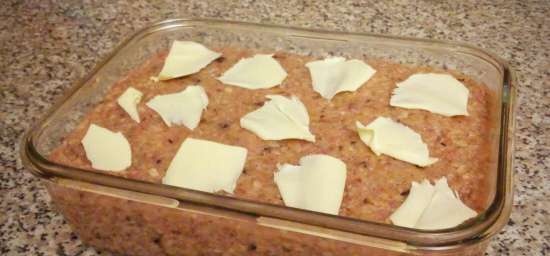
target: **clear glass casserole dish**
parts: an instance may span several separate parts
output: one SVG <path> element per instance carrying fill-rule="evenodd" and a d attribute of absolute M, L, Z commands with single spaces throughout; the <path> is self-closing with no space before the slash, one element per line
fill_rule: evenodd
<path fill-rule="evenodd" d="M 483 253 L 489 241 L 507 222 L 512 205 L 512 163 L 515 78 L 506 63 L 485 51 L 469 46 L 446 42 L 365 34 L 331 32 L 227 21 L 178 19 L 161 22 L 138 32 L 122 44 L 81 81 L 32 128 L 22 140 L 21 156 L 26 167 L 34 174 L 43 179 L 56 206 L 85 242 L 96 247 L 130 255 L 242 254 L 349 255 L 372 254 L 383 255 L 431 254 L 438 255 L 477 255 Z M 490 135 L 491 148 L 490 177 L 491 190 L 486 209 L 475 218 L 455 228 L 435 231 L 425 231 L 337 216 L 328 215 L 268 204 L 123 178 L 61 165 L 48 160 L 48 155 L 78 123 L 83 116 L 101 100 L 110 87 L 157 52 L 167 49 L 173 40 L 190 40 L 212 47 L 232 44 L 246 48 L 283 51 L 305 55 L 320 56 L 335 55 L 347 57 L 361 56 L 366 58 L 390 60 L 398 63 L 457 70 L 486 85 L 491 93 L 490 106 L 490 119 L 494 126 Z"/>

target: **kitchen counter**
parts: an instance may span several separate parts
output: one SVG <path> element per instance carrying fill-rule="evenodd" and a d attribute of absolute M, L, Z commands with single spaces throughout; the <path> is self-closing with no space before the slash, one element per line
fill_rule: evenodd
<path fill-rule="evenodd" d="M 550 202 L 550 34 L 550 3 L 546 1 L 424 1 L 322 1 L 315 3 L 308 1 L 273 1 L 269 3 L 258 1 L 147 1 L 143 0 L 126 2 L 118 1 L 23 1 L 9 0 L 0 5 L 0 236 L 0 255 L 111 255 L 84 245 L 59 214 L 55 212 L 43 185 L 23 168 L 18 156 L 19 140 L 22 134 L 71 84 L 84 75 L 106 54 L 112 51 L 119 41 L 138 29 L 161 19 L 177 17 L 207 17 L 345 31 L 368 32 L 466 42 L 484 48 L 509 61 L 518 76 L 518 106 L 515 161 L 516 185 L 515 198 L 511 220 L 491 243 L 487 255 L 550 255 Z"/>

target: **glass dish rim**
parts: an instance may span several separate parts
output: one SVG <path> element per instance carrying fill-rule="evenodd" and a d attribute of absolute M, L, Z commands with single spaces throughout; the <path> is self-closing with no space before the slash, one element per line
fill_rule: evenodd
<path fill-rule="evenodd" d="M 451 247 L 469 242 L 476 243 L 491 237 L 501 229 L 509 217 L 512 201 L 512 177 L 513 163 L 512 159 L 515 104 L 515 94 L 516 76 L 507 63 L 493 54 L 474 46 L 446 41 L 366 33 L 343 32 L 244 22 L 212 19 L 166 19 L 165 20 L 139 30 L 125 40 L 109 54 L 100 61 L 85 77 L 74 84 L 26 133 L 21 139 L 20 156 L 28 170 L 36 176 L 45 179 L 61 178 L 70 179 L 131 191 L 166 197 L 180 201 L 242 213 L 259 217 L 263 216 L 328 228 L 368 236 L 404 242 L 418 248 Z M 449 229 L 430 231 L 406 228 L 393 225 L 326 214 L 224 196 L 118 177 L 107 174 L 92 172 L 51 162 L 36 149 L 34 142 L 49 122 L 51 116 L 91 78 L 124 48 L 153 33 L 179 27 L 188 27 L 198 25 L 251 27 L 257 29 L 268 29 L 272 32 L 278 31 L 288 35 L 330 40 L 351 40 L 382 39 L 420 44 L 428 44 L 433 47 L 459 51 L 483 59 L 502 71 L 503 75 L 499 146 L 497 177 L 495 197 L 486 211 L 462 225 Z"/>

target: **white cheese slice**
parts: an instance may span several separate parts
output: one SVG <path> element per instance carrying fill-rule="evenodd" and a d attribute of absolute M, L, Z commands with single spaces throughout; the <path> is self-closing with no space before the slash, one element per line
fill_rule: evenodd
<path fill-rule="evenodd" d="M 113 132 L 107 129 L 94 124 L 91 124 L 81 142 L 84 148 L 87 159 L 90 161 L 93 168 L 98 170 L 113 171 L 123 171 L 131 165 L 131 148 L 129 143 L 121 132 Z"/>
<path fill-rule="evenodd" d="M 237 86 L 249 89 L 264 89 L 273 87 L 282 83 L 285 78 L 288 75 L 281 65 L 272 57 L 274 55 L 257 54 L 252 57 L 242 59 L 228 70 L 220 77 L 217 79 L 226 84 Z"/>
<path fill-rule="evenodd" d="M 319 93 L 322 97 L 331 100 L 338 92 L 349 91 L 355 91 L 375 74 L 376 70 L 364 62 L 356 59 L 346 61 L 346 59 L 342 57 L 332 57 L 327 59 L 310 62 L 305 65 L 309 69 L 312 80 L 312 84 L 315 91 Z"/>
<path fill-rule="evenodd" d="M 286 206 L 304 209 L 318 212 L 337 215 L 339 211 L 343 196 L 347 171 L 345 163 L 338 159 L 327 155 L 308 155 L 300 159 L 300 165 L 298 166 L 287 164 L 278 167 L 279 171 L 274 174 L 274 180 L 278 187 L 284 202 Z"/>
<path fill-rule="evenodd" d="M 425 208 L 429 205 L 435 190 L 434 186 L 431 185 L 428 180 L 424 180 L 422 183 L 413 182 L 408 196 L 401 206 L 390 216 L 390 220 L 396 225 L 411 228 L 413 228 L 422 214 Z"/>
<path fill-rule="evenodd" d="M 244 167 L 247 154 L 247 149 L 242 147 L 227 145 L 205 140 L 187 138 L 181 145 L 173 159 L 162 181 L 164 184 L 213 193 L 222 190 L 229 193 L 233 193 L 238 179 Z"/>
<path fill-rule="evenodd" d="M 168 55 L 165 60 L 164 65 L 158 76 L 157 80 L 166 80 L 180 77 L 196 73 L 216 59 L 221 56 L 221 54 L 210 50 L 204 46 L 198 43 L 190 41 L 174 41 Z"/>
<path fill-rule="evenodd" d="M 452 76 L 447 74 L 441 74 L 428 73 L 424 74 L 414 74 L 401 83 L 397 83 L 397 88 L 394 89 L 393 94 L 390 100 L 390 105 L 393 106 L 411 109 L 420 109 L 447 116 L 468 115 L 467 108 L 469 91 L 463 84 Z"/>
<path fill-rule="evenodd" d="M 139 123 L 140 121 L 139 114 L 137 108 L 138 103 L 140 102 L 143 95 L 143 93 L 136 89 L 132 87 L 129 87 L 117 100 L 118 105 L 126 111 L 131 118 L 135 121 Z"/>
<path fill-rule="evenodd" d="M 477 215 L 475 211 L 466 206 L 450 188 L 445 177 L 436 181 L 435 185 L 431 185 L 426 179 L 420 184 L 413 182 L 410 192 L 407 198 L 403 203 L 390 217 L 392 223 L 399 226 L 428 230 L 432 230 L 450 228 L 454 227 Z"/>
<path fill-rule="evenodd" d="M 458 193 L 453 192 L 451 188 L 449 186 L 446 177 L 443 177 L 441 178 L 435 182 L 435 186 L 434 187 L 436 192 L 445 194 L 451 197 L 457 197 L 458 199 Z"/>
<path fill-rule="evenodd" d="M 417 229 L 431 230 L 451 228 L 456 226 L 471 218 L 475 217 L 477 213 L 464 204 L 454 193 L 449 187 L 445 178 L 444 178 L 435 183 L 435 192 L 429 205 L 425 209 L 415 226 Z"/>
<path fill-rule="evenodd" d="M 240 123 L 241 127 L 250 130 L 264 140 L 301 139 L 314 142 L 316 137 L 309 131 L 309 117 L 306 108 L 302 102 L 295 96 L 288 98 L 278 95 L 268 95 L 269 101 L 264 104 L 261 108 L 247 114 L 240 119 Z"/>
<path fill-rule="evenodd" d="M 208 98 L 202 86 L 192 85 L 187 87 L 182 91 L 177 93 L 161 95 L 156 96 L 145 104 L 150 108 L 157 112 L 161 117 L 167 126 L 171 127 L 173 125 L 183 125 L 192 130 L 198 126 L 203 111 L 208 106 Z"/>
<path fill-rule="evenodd" d="M 274 172 L 274 181 L 277 185 L 280 193 L 286 206 L 289 206 L 299 208 L 302 203 L 302 187 L 303 180 L 302 178 L 303 174 L 302 167 L 289 164 L 284 164 L 282 165 L 278 165 L 278 172 Z"/>
<path fill-rule="evenodd" d="M 421 136 L 410 128 L 389 118 L 383 117 L 379 117 L 366 126 L 356 121 L 356 126 L 360 137 L 363 142 L 370 147 L 373 152 L 377 155 L 385 154 L 394 158 L 424 167 L 434 163 L 439 159 L 429 157 L 429 153 L 427 145 L 422 141 Z"/>

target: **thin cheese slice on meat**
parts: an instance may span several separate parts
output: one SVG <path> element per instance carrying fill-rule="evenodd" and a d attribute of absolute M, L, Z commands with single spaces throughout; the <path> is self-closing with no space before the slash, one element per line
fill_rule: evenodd
<path fill-rule="evenodd" d="M 132 119 L 138 123 L 140 122 L 139 114 L 137 108 L 138 103 L 140 102 L 143 95 L 143 93 L 136 89 L 132 87 L 128 87 L 128 88 L 117 100 L 118 105 L 124 110 L 125 110 Z"/>
<path fill-rule="evenodd" d="M 356 91 L 359 87 L 365 83 L 375 74 L 376 70 L 364 62 L 356 59 L 348 60 L 342 57 L 332 57 L 327 59 L 310 62 L 305 65 L 309 69 L 312 80 L 312 84 L 315 91 L 319 93 L 325 99 L 331 99 L 340 92 L 349 91 Z"/>
<path fill-rule="evenodd" d="M 415 228 L 427 230 L 433 230 L 451 228 L 456 226 L 471 218 L 475 217 L 477 213 L 462 202 L 449 187 L 445 178 L 443 178 L 435 183 L 435 192 L 429 205 L 425 209 L 415 226 Z"/>
<path fill-rule="evenodd" d="M 337 215 L 340 208 L 343 196 L 347 171 L 345 163 L 338 159 L 327 155 L 308 155 L 300 159 L 300 166 L 285 164 L 279 167 L 279 171 L 275 173 L 274 180 L 277 185 L 282 196 L 284 203 L 288 206 L 324 213 Z"/>
<path fill-rule="evenodd" d="M 227 145 L 211 141 L 189 138 L 187 138 L 181 145 L 173 159 L 162 181 L 164 184 L 197 190 L 212 193 L 220 191 L 224 191 L 228 193 L 233 193 L 238 179 L 241 174 L 245 164 L 247 153 L 247 149 L 242 147 Z"/>
<path fill-rule="evenodd" d="M 87 159 L 91 162 L 92 168 L 99 170 L 112 171 L 116 172 L 124 170 L 130 166 L 132 162 L 132 154 L 130 145 L 128 141 L 121 132 L 113 132 L 105 128 L 99 126 L 95 124 L 91 124 L 81 142 L 84 148 Z"/>
<path fill-rule="evenodd" d="M 394 89 L 393 94 L 390 100 L 390 105 L 393 106 L 411 109 L 420 109 L 447 116 L 468 115 L 467 108 L 469 91 L 463 84 L 452 76 L 447 74 L 442 74 L 427 73 L 423 74 L 414 74 L 401 83 L 397 83 L 397 88 Z"/>
<path fill-rule="evenodd" d="M 477 213 L 464 204 L 457 195 L 449 186 L 445 177 L 436 181 L 435 185 L 431 185 L 426 179 L 421 183 L 412 182 L 411 190 L 407 198 L 403 203 L 390 217 L 393 224 L 404 227 L 421 229 L 426 230 L 433 230 L 451 228 L 456 226 L 471 218 L 475 217 Z"/>
<path fill-rule="evenodd" d="M 260 108 L 247 114 L 241 118 L 240 123 L 241 127 L 251 131 L 264 140 L 301 139 L 314 142 L 316 137 L 309 131 L 309 116 L 306 108 L 302 102 L 296 97 L 287 98 L 279 95 L 268 95 L 267 98 L 271 100 L 267 102 Z"/>
<path fill-rule="evenodd" d="M 208 106 L 208 98 L 202 86 L 191 85 L 187 87 L 182 91 L 177 93 L 161 95 L 156 96 L 145 104 L 158 113 L 167 126 L 171 127 L 173 125 L 183 125 L 192 130 L 198 126 L 203 111 Z"/>
<path fill-rule="evenodd" d="M 438 158 L 431 158 L 429 155 L 428 147 L 422 140 L 420 135 L 410 128 L 389 118 L 383 117 L 379 117 L 366 126 L 357 121 L 356 126 L 360 137 L 363 142 L 370 147 L 373 152 L 377 155 L 385 154 L 394 158 L 420 166 L 424 167 L 436 162 Z"/>
<path fill-rule="evenodd" d="M 216 59 L 221 56 L 221 54 L 210 50 L 201 44 L 190 41 L 174 41 L 168 55 L 165 60 L 164 65 L 156 80 L 166 80 L 180 77 L 196 73 Z"/>
<path fill-rule="evenodd" d="M 257 54 L 252 57 L 242 59 L 229 69 L 222 76 L 218 78 L 222 83 L 250 89 L 264 89 L 273 87 L 281 84 L 288 74 L 279 63 L 273 58 L 271 54 Z"/>
<path fill-rule="evenodd" d="M 422 214 L 424 210 L 430 203 L 433 196 L 435 190 L 434 186 L 431 185 L 428 180 L 424 180 L 422 183 L 413 182 L 408 196 L 401 206 L 390 216 L 391 221 L 396 225 L 406 227 L 413 228 Z"/>

